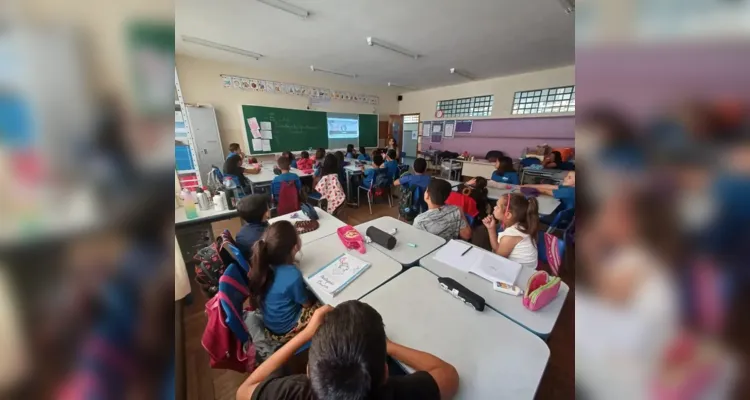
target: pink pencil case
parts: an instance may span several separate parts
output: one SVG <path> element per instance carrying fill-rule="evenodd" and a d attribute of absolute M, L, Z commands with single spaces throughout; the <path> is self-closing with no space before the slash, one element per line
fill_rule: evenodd
<path fill-rule="evenodd" d="M 365 246 L 364 239 L 360 233 L 356 229 L 349 225 L 341 227 L 337 229 L 337 233 L 339 238 L 347 249 L 359 251 L 361 254 L 365 254 L 366 250 Z"/>
<path fill-rule="evenodd" d="M 555 299 L 558 293 L 560 287 L 561 281 L 559 277 L 550 276 L 546 271 L 537 271 L 528 279 L 527 287 L 524 293 L 523 301 L 523 305 L 531 311 L 536 311 L 544 307 Z"/>

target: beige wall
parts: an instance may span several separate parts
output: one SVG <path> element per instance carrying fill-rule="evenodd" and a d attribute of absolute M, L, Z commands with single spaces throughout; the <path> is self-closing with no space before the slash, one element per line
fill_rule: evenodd
<path fill-rule="evenodd" d="M 309 103 L 307 98 L 299 96 L 246 91 L 236 89 L 224 88 L 220 75 L 224 74 L 308 85 L 380 96 L 380 104 L 376 106 L 332 100 L 328 103 L 315 105 L 312 109 L 327 111 L 349 113 L 378 113 L 381 120 L 387 120 L 388 114 L 398 114 L 397 91 L 386 87 L 362 86 L 351 83 L 352 79 L 331 77 L 309 71 L 294 72 L 257 69 L 242 65 L 224 63 L 180 55 L 176 56 L 176 66 L 184 101 L 193 104 L 211 104 L 216 110 L 222 144 L 226 148 L 229 143 L 236 142 L 244 146 L 244 127 L 240 109 L 241 105 L 256 105 L 297 109 L 305 109 Z"/>
<path fill-rule="evenodd" d="M 403 100 L 399 104 L 399 114 L 420 113 L 421 119 L 426 120 L 435 120 L 436 103 L 440 100 L 445 100 L 494 94 L 494 103 L 491 117 L 473 117 L 473 119 L 487 118 L 527 117 L 542 116 L 550 114 L 520 115 L 511 115 L 513 95 L 517 91 L 539 89 L 560 86 L 571 85 L 575 83 L 574 65 L 558 68 L 538 71 L 448 86 L 407 93 L 403 94 Z M 559 112 L 552 115 L 561 115 Z M 570 115 L 575 113 L 564 113 Z"/>

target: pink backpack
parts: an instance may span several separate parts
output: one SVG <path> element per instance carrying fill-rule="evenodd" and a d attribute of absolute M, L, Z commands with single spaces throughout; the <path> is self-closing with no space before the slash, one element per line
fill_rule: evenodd
<path fill-rule="evenodd" d="M 283 215 L 301 210 L 300 209 L 299 195 L 295 181 L 286 181 L 281 183 L 277 208 L 278 215 Z"/>
<path fill-rule="evenodd" d="M 243 345 L 226 324 L 226 316 L 221 304 L 222 298 L 237 318 L 242 322 L 242 316 L 234 307 L 230 299 L 220 291 L 206 303 L 206 312 L 208 319 L 201 341 L 202 345 L 209 355 L 211 368 L 220 369 L 229 369 L 244 373 L 253 371 L 255 367 L 255 346 L 249 340 L 247 351 L 243 350 Z M 219 281 L 231 284 L 245 295 L 249 295 L 247 288 L 228 276 L 222 276 Z"/>

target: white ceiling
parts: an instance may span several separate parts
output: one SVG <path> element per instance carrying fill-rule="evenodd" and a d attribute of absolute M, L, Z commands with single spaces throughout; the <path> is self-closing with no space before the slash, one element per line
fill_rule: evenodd
<path fill-rule="evenodd" d="M 305 20 L 254 0 L 176 0 L 175 12 L 177 53 L 224 61 L 242 63 L 259 68 L 277 68 L 311 75 L 310 66 L 358 75 L 354 83 L 385 85 L 389 82 L 421 88 L 434 87 L 462 83 L 465 79 L 448 73 L 453 66 L 482 79 L 574 64 L 574 16 L 566 14 L 558 0 L 291 0 L 287 2 L 310 11 L 312 16 Z M 265 56 L 261 61 L 182 41 L 183 34 L 259 53 Z M 368 35 L 380 39 L 424 56 L 417 60 L 377 47 L 366 45 Z"/>

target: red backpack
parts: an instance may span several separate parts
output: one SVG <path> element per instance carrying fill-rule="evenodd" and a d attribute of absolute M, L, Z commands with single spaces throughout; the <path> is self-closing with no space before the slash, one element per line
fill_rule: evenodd
<path fill-rule="evenodd" d="M 206 312 L 208 319 L 201 341 L 202 345 L 209 355 L 211 368 L 220 369 L 228 369 L 244 373 L 253 371 L 255 367 L 255 355 L 256 351 L 252 341 L 248 341 L 247 351 L 243 350 L 243 345 L 226 324 L 226 316 L 221 304 L 221 299 L 227 304 L 238 319 L 242 322 L 242 317 L 232 304 L 231 300 L 222 292 L 220 291 L 206 303 Z M 249 295 L 247 288 L 229 276 L 221 276 L 220 281 L 230 284 L 245 295 Z"/>
<path fill-rule="evenodd" d="M 281 183 L 277 207 L 277 211 L 278 215 L 283 215 L 300 210 L 299 195 L 295 182 L 296 181 L 285 181 Z"/>

